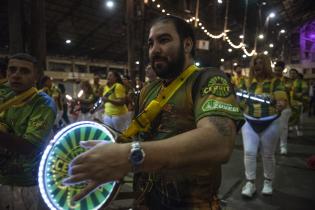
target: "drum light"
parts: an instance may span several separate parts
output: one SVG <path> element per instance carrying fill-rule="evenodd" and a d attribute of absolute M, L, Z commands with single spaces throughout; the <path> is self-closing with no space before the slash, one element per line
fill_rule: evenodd
<path fill-rule="evenodd" d="M 62 181 L 67 175 L 67 170 L 66 159 L 72 158 L 84 150 L 79 146 L 79 142 L 91 139 L 105 140 L 114 143 L 115 141 L 114 135 L 104 126 L 94 122 L 82 121 L 80 122 L 74 123 L 64 128 L 56 134 L 44 151 L 39 167 L 38 180 L 40 191 L 44 201 L 50 209 L 63 209 L 67 210 L 74 209 L 91 209 L 95 210 L 100 208 L 109 202 L 109 199 L 113 197 L 119 187 L 118 182 L 113 182 L 105 183 L 85 198 L 74 204 L 70 204 L 71 197 L 79 191 L 81 187 L 73 186 L 63 186 Z M 62 169 L 61 173 L 55 169 Z M 61 159 L 60 163 L 57 162 Z"/>

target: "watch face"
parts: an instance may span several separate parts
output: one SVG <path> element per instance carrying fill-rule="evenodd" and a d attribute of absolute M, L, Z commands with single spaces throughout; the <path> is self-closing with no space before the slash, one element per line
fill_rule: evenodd
<path fill-rule="evenodd" d="M 140 150 L 136 150 L 132 152 L 131 157 L 132 163 L 136 165 L 139 164 L 141 164 L 143 160 L 143 152 Z"/>

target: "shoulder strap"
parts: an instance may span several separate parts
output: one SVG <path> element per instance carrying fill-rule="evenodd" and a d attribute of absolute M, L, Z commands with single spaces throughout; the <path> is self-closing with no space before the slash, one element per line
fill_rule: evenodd
<path fill-rule="evenodd" d="M 114 93 L 116 86 L 116 84 L 114 84 L 105 94 L 105 95 L 103 96 L 108 97 L 113 93 Z"/>
<path fill-rule="evenodd" d="M 38 90 L 37 89 L 33 87 L 26 91 L 16 96 L 0 105 L 0 113 L 7 110 L 8 109 L 13 106 L 16 105 L 23 103 L 24 101 L 32 96 L 38 92 Z"/>
<path fill-rule="evenodd" d="M 155 87 L 159 85 L 161 81 L 158 79 L 143 87 L 143 89 L 141 89 L 141 92 L 143 92 L 144 98 L 140 102 L 140 94 L 137 95 L 138 98 L 137 98 L 136 102 L 139 104 L 141 102 L 142 106 L 142 107 L 135 106 L 136 108 L 135 112 L 135 116 L 137 116 L 139 114 L 139 110 L 144 110 L 145 107 L 144 107 L 147 102 L 154 92 L 155 91 Z"/>
<path fill-rule="evenodd" d="M 173 81 L 167 87 L 160 91 L 160 92 L 156 98 L 156 99 L 152 100 L 144 110 L 144 111 L 134 118 L 129 127 L 123 132 L 123 136 L 127 138 L 133 137 L 135 135 L 141 131 L 147 131 L 151 128 L 151 123 L 156 117 L 159 114 L 161 110 L 168 101 L 174 94 L 186 81 L 191 75 L 194 72 L 198 69 L 195 65 L 191 65 L 185 70 Z"/>

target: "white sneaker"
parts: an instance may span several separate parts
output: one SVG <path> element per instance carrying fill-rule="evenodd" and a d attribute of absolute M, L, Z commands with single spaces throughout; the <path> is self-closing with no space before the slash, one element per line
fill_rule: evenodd
<path fill-rule="evenodd" d="M 280 150 L 280 154 L 283 155 L 287 155 L 287 148 L 283 147 L 281 147 Z"/>
<path fill-rule="evenodd" d="M 247 182 L 242 189 L 241 195 L 242 194 L 244 196 L 251 198 L 255 194 L 256 190 L 256 188 L 255 184 L 249 181 L 247 181 Z"/>
<path fill-rule="evenodd" d="M 262 190 L 262 194 L 267 195 L 272 195 L 273 191 L 272 184 L 272 180 L 269 180 L 265 179 L 264 181 L 264 185 Z"/>

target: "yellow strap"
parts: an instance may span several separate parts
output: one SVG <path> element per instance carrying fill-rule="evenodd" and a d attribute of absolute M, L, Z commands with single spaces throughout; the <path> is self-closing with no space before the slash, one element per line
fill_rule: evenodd
<path fill-rule="evenodd" d="M 0 79 L 0 85 L 5 84 L 7 81 L 7 79 Z"/>
<path fill-rule="evenodd" d="M 191 65 L 185 70 L 173 81 L 166 88 L 162 89 L 156 98 L 156 99 L 152 100 L 140 115 L 133 119 L 129 127 L 123 132 L 123 136 L 127 138 L 129 138 L 137 134 L 138 132 L 143 131 L 148 131 L 151 125 L 151 123 L 160 112 L 163 107 L 174 94 L 185 82 L 193 72 L 194 72 L 198 69 L 195 65 Z"/>
<path fill-rule="evenodd" d="M 38 92 L 36 88 L 34 86 L 26 91 L 16 96 L 0 105 L 0 113 L 15 105 L 18 105 L 24 101 L 28 98 L 32 96 Z"/>
<path fill-rule="evenodd" d="M 44 86 L 46 87 L 43 87 L 43 88 L 38 91 L 40 92 L 45 92 L 49 90 L 48 87 Z"/>

